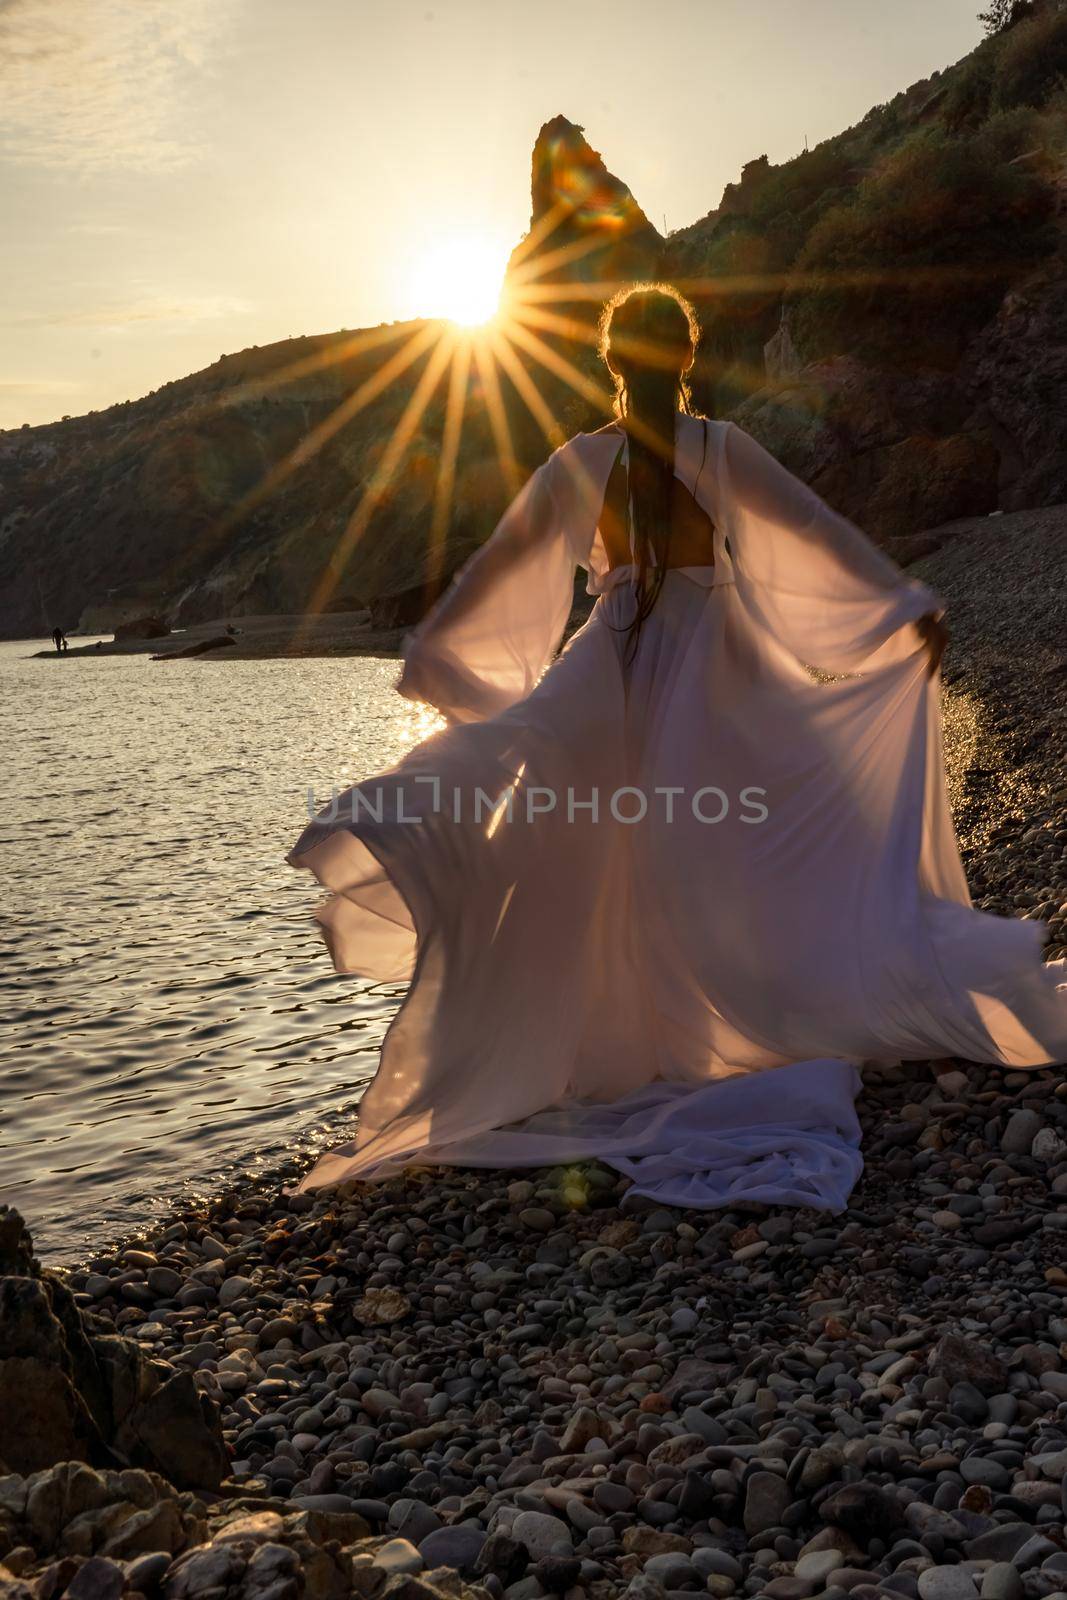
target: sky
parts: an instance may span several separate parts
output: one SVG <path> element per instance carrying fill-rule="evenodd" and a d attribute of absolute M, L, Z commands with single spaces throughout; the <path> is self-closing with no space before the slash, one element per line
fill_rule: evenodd
<path fill-rule="evenodd" d="M 712 210 L 745 161 L 763 153 L 778 162 L 859 120 L 869 108 L 965 54 L 982 37 L 975 0 L 600 0 L 14 0 L 0 0 L 0 428 L 49 421 L 139 396 L 252 344 L 453 311 L 447 292 L 470 271 L 497 272 L 529 224 L 530 154 L 540 125 L 559 113 L 574 121 L 659 229 L 684 227 Z"/>

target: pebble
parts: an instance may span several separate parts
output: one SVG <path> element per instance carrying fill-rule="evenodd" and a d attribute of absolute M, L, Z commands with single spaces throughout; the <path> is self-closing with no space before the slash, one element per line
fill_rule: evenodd
<path fill-rule="evenodd" d="M 977 1600 L 978 1593 L 972 1573 L 960 1566 L 932 1566 L 918 1574 L 918 1594 L 921 1600 Z"/>
<path fill-rule="evenodd" d="M 436 1528 L 427 1534 L 418 1544 L 419 1553 L 427 1567 L 445 1566 L 460 1569 L 473 1568 L 486 1542 L 487 1535 L 484 1529 L 466 1524 L 459 1524 L 453 1526 Z"/>
<path fill-rule="evenodd" d="M 1000 1149 L 1008 1154 L 1029 1154 L 1035 1137 L 1041 1131 L 1043 1120 L 1039 1113 L 1034 1110 L 1023 1109 L 1015 1112 L 1009 1118 L 1000 1141 Z"/>
<path fill-rule="evenodd" d="M 980 1595 L 982 1600 L 1023 1600 L 1024 1587 L 1021 1575 L 1018 1568 L 1010 1562 L 995 1562 L 985 1569 L 981 1579 Z"/>

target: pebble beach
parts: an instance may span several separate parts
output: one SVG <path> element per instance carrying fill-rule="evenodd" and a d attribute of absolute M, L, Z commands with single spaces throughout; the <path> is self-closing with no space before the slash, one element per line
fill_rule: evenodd
<path fill-rule="evenodd" d="M 1061 1068 L 1013 1071 L 961 1062 L 869 1063 L 859 1104 L 866 1171 L 840 1215 L 748 1204 L 714 1213 L 665 1209 L 628 1197 L 629 1181 L 595 1162 L 526 1173 L 411 1167 L 389 1181 L 293 1194 L 301 1161 L 172 1213 L 58 1276 L 31 1265 L 12 1212 L 0 1286 L 0 1400 L 34 1418 L 33 1430 L 0 1430 L 0 1600 L 323 1600 L 473 1596 L 475 1600 L 656 1600 L 690 1594 L 777 1600 L 1067 1600 L 1067 1082 Z M 981 601 L 965 540 L 931 557 L 927 577 L 949 597 L 958 623 L 946 677 L 945 738 L 960 838 L 978 904 L 1047 923 L 1049 958 L 1064 952 L 1067 906 L 1062 713 L 1066 681 L 1048 560 L 1063 531 L 1022 524 L 1011 532 L 1015 572 L 1032 570 L 1030 613 Z M 88 1442 L 78 1460 L 59 1465 L 48 1433 L 69 1427 Z M 93 1388 L 110 1372 L 107 1403 Z"/>
<path fill-rule="evenodd" d="M 394 1180 L 293 1195 L 273 1183 L 223 1197 L 88 1263 L 65 1280 L 88 1327 L 125 1338 L 187 1375 L 220 1422 L 226 1472 L 211 1492 L 179 1494 L 161 1475 L 140 1472 L 145 1508 L 106 1484 L 125 1475 L 82 1468 L 101 1504 L 34 1541 L 32 1506 L 68 1468 L 0 1479 L 11 1582 L 49 1600 L 58 1563 L 92 1557 L 116 1594 L 290 1597 L 473 1589 L 497 1600 L 702 1594 L 793 1599 L 1044 1600 L 1067 1592 L 1067 1087 L 1058 1071 L 941 1070 L 917 1063 L 867 1069 L 861 1105 L 867 1167 L 847 1210 L 837 1216 L 749 1204 L 729 1212 L 686 1212 L 625 1203 L 628 1181 L 594 1163 L 518 1175 L 411 1167 Z M 122 1533 L 134 1515 L 152 1550 Z"/>

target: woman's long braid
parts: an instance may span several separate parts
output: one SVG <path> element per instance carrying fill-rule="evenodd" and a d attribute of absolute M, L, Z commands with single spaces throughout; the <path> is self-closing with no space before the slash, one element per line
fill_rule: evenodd
<path fill-rule="evenodd" d="M 700 335 L 694 308 L 668 283 L 634 285 L 616 294 L 605 306 L 600 322 L 600 353 L 608 362 L 616 383 L 615 413 L 625 428 L 629 446 L 629 487 L 633 497 L 635 557 L 637 566 L 635 615 L 627 625 L 626 662 L 635 654 L 642 625 L 655 605 L 666 576 L 671 533 L 675 452 L 675 419 L 678 409 L 692 415 L 691 396 L 684 372 Z M 652 553 L 656 556 L 652 582 L 648 581 Z"/>
<path fill-rule="evenodd" d="M 626 426 L 630 457 L 630 484 L 633 494 L 635 551 L 637 562 L 636 609 L 628 631 L 625 660 L 630 661 L 636 652 L 643 623 L 654 607 L 664 583 L 672 528 L 672 489 L 674 470 L 674 421 L 677 399 L 677 383 L 671 375 L 645 369 L 626 384 Z M 656 435 L 655 445 L 648 441 L 648 433 Z M 650 583 L 649 572 L 654 554 L 655 560 Z"/>

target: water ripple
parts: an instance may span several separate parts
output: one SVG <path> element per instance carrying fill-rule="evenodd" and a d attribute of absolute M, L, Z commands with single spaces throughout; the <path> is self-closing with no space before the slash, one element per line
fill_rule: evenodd
<path fill-rule="evenodd" d="M 0 1107 L 0 1196 L 20 1206 L 48 1258 L 73 1260 L 208 1182 L 261 1171 L 290 1155 L 334 1142 L 350 1124 L 403 989 L 334 975 L 311 913 L 319 895 L 310 876 L 285 866 L 284 856 L 305 823 L 309 787 L 325 801 L 332 787 L 384 769 L 425 732 L 415 708 L 394 695 L 395 662 L 366 659 L 186 663 L 162 669 L 141 657 L 34 661 L 26 644 L 0 644 L 0 738 L 6 777 L 4 836 L 9 847 L 0 959 L 0 1036 L 6 1089 Z"/>

